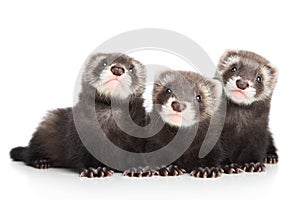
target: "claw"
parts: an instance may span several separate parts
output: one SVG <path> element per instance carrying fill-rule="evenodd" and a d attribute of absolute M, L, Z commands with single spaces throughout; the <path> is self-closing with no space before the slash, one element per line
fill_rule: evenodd
<path fill-rule="evenodd" d="M 111 176 L 114 172 L 112 170 L 108 170 L 108 176 Z"/>
<path fill-rule="evenodd" d="M 195 174 L 195 170 L 192 170 L 190 174 L 192 176 L 196 175 Z"/>
<path fill-rule="evenodd" d="M 229 171 L 230 174 L 235 173 L 237 171 L 233 168 L 232 167 Z"/>
<path fill-rule="evenodd" d="M 168 176 L 168 171 L 166 169 L 163 173 L 164 176 Z"/>
<path fill-rule="evenodd" d="M 80 175 L 80 177 L 85 177 L 85 173 L 83 172 L 81 172 Z"/>
<path fill-rule="evenodd" d="M 207 178 L 207 171 L 205 171 L 203 175 L 203 178 Z"/>
<path fill-rule="evenodd" d="M 198 174 L 197 172 L 196 177 L 198 177 L 199 179 L 200 175 L 200 171 L 198 171 Z"/>
<path fill-rule="evenodd" d="M 216 173 L 214 172 L 212 172 L 212 176 L 210 177 L 215 178 L 216 177 Z"/>
<path fill-rule="evenodd" d="M 178 173 L 175 169 L 174 171 L 174 176 L 177 176 L 178 174 Z"/>
<path fill-rule="evenodd" d="M 126 170 L 123 172 L 123 176 L 127 176 L 129 171 L 130 170 Z"/>
<path fill-rule="evenodd" d="M 153 174 L 155 175 L 159 175 L 159 172 L 157 170 L 153 170 Z"/>
<path fill-rule="evenodd" d="M 149 170 L 146 174 L 146 177 L 150 177 L 152 174 Z"/>

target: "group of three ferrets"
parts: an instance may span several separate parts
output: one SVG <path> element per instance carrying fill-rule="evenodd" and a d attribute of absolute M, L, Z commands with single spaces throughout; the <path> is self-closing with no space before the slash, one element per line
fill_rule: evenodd
<path fill-rule="evenodd" d="M 109 54 L 99 53 L 90 56 L 86 62 L 81 83 L 82 87 L 78 103 L 73 107 L 51 111 L 39 125 L 27 147 L 17 147 L 11 150 L 10 155 L 14 161 L 23 161 L 28 165 L 42 169 L 53 167 L 71 168 L 77 170 L 82 177 L 106 177 L 112 175 L 113 171 L 121 171 L 109 165 L 100 158 L 116 162 L 127 162 L 128 169 L 122 173 L 127 176 L 141 177 L 155 175 L 174 176 L 189 172 L 193 177 L 212 178 L 217 177 L 223 173 L 258 172 L 265 170 L 264 162 L 272 164 L 278 163 L 278 157 L 271 133 L 268 126 L 271 96 L 277 81 L 278 71 L 269 61 L 253 52 L 228 50 L 224 53 L 220 59 L 215 79 L 209 79 L 195 72 L 179 71 L 163 71 L 157 77 L 153 87 L 153 110 L 149 113 L 145 112 L 143 95 L 146 81 L 146 67 L 140 62 L 124 54 L 114 53 Z M 145 166 L 135 166 L 135 161 L 130 158 L 121 158 L 118 151 L 107 147 L 105 138 L 116 146 L 125 151 L 136 153 L 150 153 L 160 150 L 169 145 L 170 147 L 154 158 L 160 161 L 145 162 Z M 208 153 L 203 157 L 199 156 L 200 148 L 209 149 Z M 124 128 L 138 133 L 139 137 L 127 134 Z M 173 142 L 180 133 L 181 142 Z M 155 132 L 150 137 L 145 136 L 151 131 Z M 162 124 L 161 128 L 156 132 L 158 124 Z M 105 136 L 99 139 L 98 135 Z M 222 88 L 217 84 L 221 82 Z M 170 157 L 174 158 L 170 163 Z M 88 142 L 89 148 L 85 147 Z"/>

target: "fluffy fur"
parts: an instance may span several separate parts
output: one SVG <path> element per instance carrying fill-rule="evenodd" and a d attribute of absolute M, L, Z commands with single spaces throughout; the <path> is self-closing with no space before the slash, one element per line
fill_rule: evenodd
<path fill-rule="evenodd" d="M 120 130 L 113 117 L 119 117 L 125 120 L 131 118 L 137 124 L 142 126 L 145 122 L 145 114 L 142 96 L 145 87 L 146 71 L 145 66 L 139 62 L 123 54 L 107 54 L 97 53 L 88 58 L 85 67 L 82 79 L 82 90 L 80 94 L 79 102 L 73 108 L 57 109 L 48 113 L 48 114 L 38 127 L 31 140 L 28 147 L 18 147 L 11 150 L 10 154 L 12 159 L 18 161 L 23 161 L 28 165 L 39 168 L 58 167 L 62 167 L 71 168 L 81 172 L 81 176 L 94 177 L 96 176 L 101 177 L 112 175 L 112 171 L 90 154 L 83 144 L 78 134 L 73 117 L 74 112 L 80 110 L 79 123 L 84 127 L 87 132 L 84 133 L 86 137 L 94 137 L 87 130 L 91 130 L 91 112 L 95 111 L 99 123 L 103 131 L 103 134 L 117 146 L 126 150 L 136 152 L 141 152 L 142 145 L 138 145 L 138 138 L 128 135 Z M 111 105 L 112 99 L 117 101 L 118 113 L 113 113 Z M 130 116 L 122 115 L 123 109 L 129 107 Z M 113 151 L 109 153 L 110 158 L 114 159 Z M 113 70 L 118 70 L 119 75 L 114 75 Z M 94 101 L 95 105 L 89 103 Z M 98 144 L 101 148 L 101 143 Z"/>
<path fill-rule="evenodd" d="M 211 80 L 206 79 L 199 74 L 193 72 L 179 71 L 167 71 L 160 74 L 155 81 L 153 92 L 153 101 L 154 109 L 150 115 L 159 117 L 152 119 L 150 131 L 154 129 L 156 125 L 164 121 L 164 126 L 158 133 L 147 140 L 144 151 L 151 152 L 164 147 L 177 135 L 179 131 L 183 132 L 183 143 L 187 140 L 192 132 L 197 133 L 191 144 L 180 157 L 169 166 L 162 166 L 155 171 L 161 175 L 177 175 L 181 174 L 186 170 L 196 177 L 216 177 L 220 175 L 219 167 L 221 159 L 221 147 L 218 141 L 207 156 L 203 158 L 198 158 L 199 152 L 210 125 L 210 120 L 219 101 L 219 94 L 217 85 Z M 163 156 L 168 156 L 179 150 L 176 146 Z M 183 144 L 180 143 L 178 147 Z M 212 135 L 208 137 L 214 137 Z"/>
<path fill-rule="evenodd" d="M 263 159 L 268 162 L 275 157 L 278 159 L 272 136 L 268 126 L 270 106 L 271 97 L 277 81 L 278 73 L 276 68 L 267 60 L 261 56 L 249 51 L 239 51 L 232 50 L 224 52 L 219 62 L 217 76 L 223 85 L 224 91 L 227 97 L 227 110 L 226 119 L 222 135 L 222 142 L 225 153 L 225 158 L 223 163 L 226 173 L 238 172 L 241 167 L 247 171 L 260 171 L 264 170 Z"/>

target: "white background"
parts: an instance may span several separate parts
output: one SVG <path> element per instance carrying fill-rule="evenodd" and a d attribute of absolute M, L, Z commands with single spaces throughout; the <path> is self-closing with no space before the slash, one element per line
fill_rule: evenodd
<path fill-rule="evenodd" d="M 0 1 L 0 80 L 1 162 L 1 199 L 52 199 L 56 198 L 79 199 L 102 199 L 106 198 L 143 199 L 153 199 L 170 198 L 174 199 L 201 198 L 217 199 L 292 198 L 299 198 L 298 188 L 299 174 L 299 114 L 299 56 L 300 36 L 299 25 L 300 13 L 297 1 L 284 1 L 280 2 L 270 1 L 211 1 L 204 3 L 197 1 L 137 1 L 75 1 L 28 1 Z M 273 97 L 270 124 L 279 151 L 280 161 L 277 166 L 268 166 L 265 173 L 257 174 L 225 175 L 215 180 L 196 179 L 188 176 L 165 178 L 131 179 L 115 175 L 111 178 L 87 180 L 78 178 L 78 174 L 60 169 L 38 170 L 10 161 L 8 154 L 12 147 L 27 144 L 38 123 L 47 110 L 72 105 L 74 87 L 78 72 L 87 56 L 99 45 L 106 40 L 120 33 L 140 28 L 160 28 L 172 30 L 183 34 L 195 41 L 203 47 L 216 64 L 224 49 L 244 49 L 254 51 L 264 56 L 277 66 L 280 72 L 279 80 Z"/>

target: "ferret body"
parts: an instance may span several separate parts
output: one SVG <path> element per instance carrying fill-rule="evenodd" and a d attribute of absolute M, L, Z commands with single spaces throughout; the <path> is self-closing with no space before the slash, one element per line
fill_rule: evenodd
<path fill-rule="evenodd" d="M 218 77 L 223 84 L 224 92 L 227 98 L 227 113 L 221 139 L 225 156 L 222 164 L 224 169 L 225 173 L 237 173 L 242 169 L 249 172 L 258 172 L 264 170 L 263 160 L 272 163 L 277 161 L 278 157 L 276 152 L 276 148 L 273 143 L 273 139 L 268 124 L 269 120 L 270 104 L 272 94 L 277 81 L 278 72 L 276 68 L 266 59 L 252 52 L 246 51 L 226 51 L 223 55 L 220 60 L 217 73 Z"/>
<path fill-rule="evenodd" d="M 86 63 L 82 79 L 82 90 L 80 94 L 79 102 L 72 108 L 59 109 L 49 112 L 45 119 L 41 122 L 29 143 L 28 147 L 18 147 L 11 150 L 10 154 L 12 159 L 18 161 L 23 161 L 28 165 L 38 168 L 59 167 L 65 167 L 74 169 L 81 172 L 81 176 L 92 177 L 99 177 L 110 176 L 113 171 L 105 166 L 105 164 L 98 160 L 88 151 L 79 135 L 76 124 L 77 123 L 83 128 L 83 137 L 93 137 L 93 125 L 100 125 L 102 132 L 112 143 L 125 150 L 135 152 L 142 152 L 142 145 L 136 145 L 138 138 L 128 135 L 121 130 L 115 122 L 115 118 L 123 119 L 125 122 L 130 116 L 137 125 L 143 125 L 145 122 L 145 112 L 142 95 L 145 86 L 146 70 L 144 66 L 139 62 L 123 54 L 104 54 L 98 53 L 91 56 Z M 114 104 L 116 112 L 112 111 L 112 99 L 117 102 Z M 114 152 L 108 152 L 108 156 L 114 160 Z M 95 114 L 97 123 L 92 124 L 93 114 Z M 129 108 L 129 116 L 126 116 L 125 110 Z M 76 119 L 76 123 L 74 114 L 77 114 Z M 101 146 L 101 143 L 96 145 Z"/>
<path fill-rule="evenodd" d="M 150 124 L 150 131 L 154 130 L 158 124 L 164 123 L 162 129 L 155 135 L 146 140 L 144 152 L 151 152 L 156 151 L 168 145 L 178 134 L 181 134 L 181 141 L 171 147 L 162 154 L 156 156 L 164 162 L 177 153 L 176 159 L 168 166 L 156 166 L 149 162 L 150 167 L 157 167 L 155 171 L 159 174 L 164 176 L 171 175 L 169 176 L 180 175 L 185 171 L 189 172 L 196 177 L 216 177 L 221 174 L 220 165 L 222 152 L 220 143 L 216 140 L 211 142 L 212 150 L 203 158 L 199 158 L 199 152 L 210 125 L 210 121 L 218 98 L 217 87 L 214 82 L 203 77 L 199 74 L 193 72 L 177 71 L 167 71 L 160 74 L 155 82 L 153 92 L 153 110 L 150 115 L 154 116 Z M 186 149 L 182 149 L 182 145 L 190 140 L 190 143 Z M 124 173 L 134 176 L 129 170 Z M 214 137 L 212 134 L 207 137 Z M 140 174 L 136 174 L 141 176 L 142 169 Z"/>

